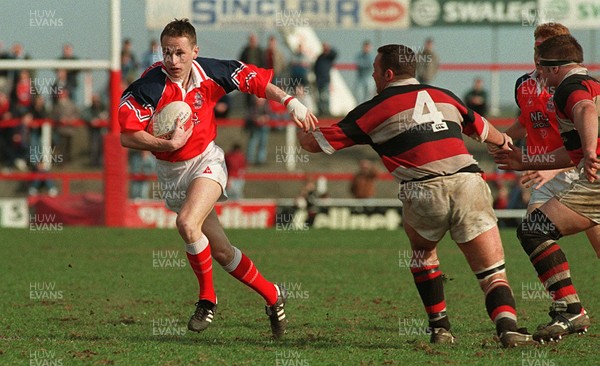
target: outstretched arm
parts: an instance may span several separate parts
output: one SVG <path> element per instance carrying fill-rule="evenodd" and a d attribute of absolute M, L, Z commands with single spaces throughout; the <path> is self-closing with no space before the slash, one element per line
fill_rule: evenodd
<path fill-rule="evenodd" d="M 292 120 L 297 126 L 305 131 L 315 130 L 318 123 L 316 116 L 294 97 L 289 95 L 277 86 L 269 82 L 265 91 L 267 99 L 278 102 L 286 106 Z"/>
<path fill-rule="evenodd" d="M 506 133 L 502 133 L 498 130 L 492 125 L 488 121 L 488 133 L 484 141 L 488 146 L 488 150 L 491 155 L 498 151 L 503 150 L 509 150 L 509 144 L 512 144 L 512 139 Z"/>
<path fill-rule="evenodd" d="M 494 156 L 494 161 L 498 164 L 500 169 L 507 170 L 516 170 L 520 171 L 525 170 L 544 170 L 565 168 L 574 166 L 574 165 L 564 146 L 549 153 L 530 156 L 522 154 L 521 149 L 509 143 L 510 150 L 499 150 Z"/>

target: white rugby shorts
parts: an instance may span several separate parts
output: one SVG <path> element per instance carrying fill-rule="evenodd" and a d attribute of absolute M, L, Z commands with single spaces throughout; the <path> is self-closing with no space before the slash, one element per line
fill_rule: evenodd
<path fill-rule="evenodd" d="M 531 188 L 531 194 L 529 202 L 529 205 L 536 204 L 543 204 L 552 198 L 560 192 L 565 190 L 570 187 L 571 184 L 578 179 L 580 174 L 579 169 L 573 168 L 572 170 L 561 172 L 539 189 Z"/>
<path fill-rule="evenodd" d="M 185 201 L 187 189 L 193 180 L 201 177 L 210 179 L 218 183 L 222 189 L 222 193 L 219 202 L 227 200 L 227 195 L 225 190 L 227 183 L 227 170 L 224 158 L 224 151 L 212 141 L 207 147 L 203 153 L 189 160 L 177 162 L 172 162 L 161 160 L 157 160 L 157 174 L 161 191 L 161 195 L 165 200 L 167 208 L 175 212 L 179 212 Z"/>
<path fill-rule="evenodd" d="M 578 171 L 580 172 L 579 178 L 575 180 L 565 189 L 556 194 L 556 199 L 572 210 L 589 219 L 597 224 L 600 224 L 600 180 L 596 180 L 594 183 L 590 183 L 582 172 L 583 166 L 583 159 L 578 167 Z"/>
<path fill-rule="evenodd" d="M 492 198 L 489 187 L 480 174 L 474 173 L 458 173 L 448 176 L 442 176 L 422 181 L 400 183 L 399 197 L 403 204 L 403 220 L 425 239 L 436 242 L 442 239 L 446 232 L 449 231 L 452 239 L 459 244 L 468 242 L 496 226 L 497 219 L 492 206 Z"/>

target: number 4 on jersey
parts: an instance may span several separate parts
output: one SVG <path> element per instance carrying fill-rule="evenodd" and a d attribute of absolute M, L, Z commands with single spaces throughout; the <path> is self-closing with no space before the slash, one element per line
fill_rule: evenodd
<path fill-rule="evenodd" d="M 413 114 L 412 117 L 414 121 L 418 124 L 433 122 L 432 128 L 433 132 L 437 132 L 449 129 L 447 125 L 443 120 L 443 116 L 442 112 L 438 111 L 434 102 L 428 92 L 423 90 L 418 92 Z M 425 108 L 427 108 L 427 113 L 425 113 Z"/>

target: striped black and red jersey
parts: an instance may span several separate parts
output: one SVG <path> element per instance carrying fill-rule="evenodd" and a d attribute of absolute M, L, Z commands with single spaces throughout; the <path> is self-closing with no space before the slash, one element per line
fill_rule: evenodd
<path fill-rule="evenodd" d="M 534 155 L 543 154 L 557 149 L 564 146 L 559 132 L 554 103 L 552 94 L 537 80 L 537 72 L 533 71 L 520 77 L 517 81 L 515 87 L 515 99 L 520 111 L 518 119 L 519 123 L 525 128 L 527 135 L 527 149 L 528 155 Z"/>
<path fill-rule="evenodd" d="M 268 70 L 233 60 L 221 60 L 200 57 L 193 60 L 191 86 L 185 91 L 180 82 L 172 80 L 169 76 L 161 60 L 146 70 L 139 79 L 132 83 L 124 92 L 121 98 L 119 110 L 119 120 L 122 133 L 145 130 L 153 114 L 167 104 L 174 101 L 184 101 L 192 108 L 193 133 L 185 145 L 176 151 L 168 152 L 153 152 L 157 159 L 174 162 L 188 160 L 202 153 L 206 148 L 216 137 L 216 123 L 214 113 L 214 107 L 222 96 L 234 90 L 257 95 L 264 99 L 266 88 L 273 76 L 272 70 Z"/>
<path fill-rule="evenodd" d="M 568 73 L 556 89 L 554 99 L 559 127 L 563 143 L 572 161 L 577 165 L 583 157 L 583 153 L 581 139 L 579 134 L 575 127 L 573 114 L 575 106 L 581 103 L 594 103 L 598 116 L 600 116 L 600 82 L 589 75 L 587 69 L 583 68 L 575 68 Z M 600 157 L 600 127 L 597 135 L 599 136 L 596 152 Z"/>
<path fill-rule="evenodd" d="M 447 90 L 420 83 L 412 77 L 389 85 L 384 90 L 372 99 L 356 107 L 344 119 L 329 127 L 323 127 L 314 133 L 315 138 L 323 151 L 330 154 L 338 150 L 358 144 L 368 144 L 378 153 L 389 172 L 400 182 L 415 181 L 462 172 L 480 172 L 477 162 L 467 150 L 463 138 L 463 133 L 479 141 L 485 141 L 490 126 L 487 120 L 467 107 L 457 96 Z"/>

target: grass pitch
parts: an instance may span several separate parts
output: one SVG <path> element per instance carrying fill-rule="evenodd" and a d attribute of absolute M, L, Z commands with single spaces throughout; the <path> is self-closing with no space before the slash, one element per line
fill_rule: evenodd
<path fill-rule="evenodd" d="M 410 252 L 405 234 L 400 231 L 345 231 L 311 230 L 296 232 L 268 230 L 228 230 L 231 240 L 252 259 L 267 279 L 285 283 L 290 290 L 287 312 L 290 322 L 287 336 L 279 342 L 272 341 L 262 298 L 229 276 L 215 262 L 214 273 L 219 305 L 214 324 L 201 334 L 186 332 L 187 321 L 194 308 L 197 283 L 186 259 L 182 243 L 175 230 L 139 230 L 63 227 L 34 230 L 0 230 L 0 269 L 2 288 L 0 307 L 0 365 L 189 365 L 204 364 L 227 365 L 468 365 L 585 365 L 597 362 L 599 328 L 596 324 L 596 314 L 600 313 L 600 298 L 598 260 L 583 235 L 565 238 L 560 242 L 570 260 L 572 273 L 581 298 L 594 323 L 586 336 L 571 335 L 558 344 L 525 348 L 503 349 L 493 340 L 494 326 L 487 316 L 482 295 L 475 278 L 457 247 L 447 237 L 440 245 L 441 268 L 448 278 L 445 289 L 449 314 L 459 344 L 435 346 L 429 344 L 425 332 L 426 318 L 408 267 Z M 532 329 L 549 319 L 546 313 L 550 302 L 538 281 L 532 267 L 517 241 L 514 229 L 502 231 L 507 257 L 507 270 L 515 295 L 521 325 Z"/>

